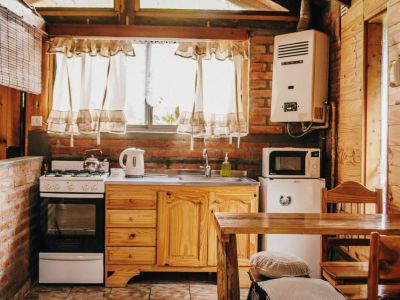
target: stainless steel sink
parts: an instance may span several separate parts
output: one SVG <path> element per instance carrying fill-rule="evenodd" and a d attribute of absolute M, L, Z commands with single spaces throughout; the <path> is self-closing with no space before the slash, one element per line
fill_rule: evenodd
<path fill-rule="evenodd" d="M 179 180 L 183 181 L 210 182 L 241 182 L 246 181 L 246 178 L 234 177 L 229 177 L 215 176 L 207 177 L 203 175 L 181 175 L 177 177 L 179 178 Z"/>

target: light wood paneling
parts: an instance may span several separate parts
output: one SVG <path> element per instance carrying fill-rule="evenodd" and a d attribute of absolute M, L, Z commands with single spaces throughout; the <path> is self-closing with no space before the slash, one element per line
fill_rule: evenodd
<path fill-rule="evenodd" d="M 340 93 L 338 127 L 338 172 L 337 177 L 339 183 L 350 180 L 359 182 L 363 182 L 363 165 L 362 167 L 364 142 L 363 138 L 364 122 L 364 34 L 363 1 L 357 1 L 342 18 L 341 49 Z"/>
<path fill-rule="evenodd" d="M 399 161 L 400 157 L 399 151 L 400 147 L 400 87 L 389 87 L 389 108 L 388 112 L 389 116 L 388 142 L 389 146 L 389 164 L 388 185 L 390 204 L 394 207 L 400 207 L 400 165 Z M 388 5 L 388 32 L 389 54 L 389 59 L 390 61 L 400 56 L 400 1 L 396 0 L 397 1 L 390 1 Z M 392 210 L 394 209 L 390 208 L 388 209 Z"/>
<path fill-rule="evenodd" d="M 387 4 L 387 0 L 367 0 L 365 1 L 364 2 L 364 19 L 367 20 L 368 20 L 382 12 L 385 11 Z"/>
<path fill-rule="evenodd" d="M 0 159 L 6 158 L 6 148 L 12 146 L 20 146 L 20 91 L 13 89 L 0 85 Z"/>
<path fill-rule="evenodd" d="M 378 188 L 380 187 L 380 177 L 381 171 L 380 167 L 381 149 L 381 89 L 382 43 L 382 24 L 367 24 L 367 79 L 366 126 L 366 142 L 365 181 L 367 187 L 371 189 Z"/>

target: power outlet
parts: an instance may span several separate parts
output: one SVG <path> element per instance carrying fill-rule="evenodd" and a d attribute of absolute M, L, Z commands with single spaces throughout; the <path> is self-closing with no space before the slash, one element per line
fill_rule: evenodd
<path fill-rule="evenodd" d="M 41 128 L 42 124 L 42 116 L 31 116 L 31 126 L 40 126 Z"/>

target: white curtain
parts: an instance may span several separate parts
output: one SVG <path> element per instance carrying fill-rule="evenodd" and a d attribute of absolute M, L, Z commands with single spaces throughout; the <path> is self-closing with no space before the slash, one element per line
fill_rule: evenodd
<path fill-rule="evenodd" d="M 56 70 L 54 87 L 53 92 L 53 107 L 48 120 L 48 131 L 56 133 L 66 133 L 71 135 L 71 146 L 73 146 L 73 135 L 81 133 L 93 133 L 97 134 L 98 144 L 100 143 L 100 132 L 125 133 L 126 123 L 126 118 L 124 113 L 126 98 L 126 54 L 119 52 L 110 57 L 96 56 L 92 56 L 87 53 L 69 58 L 65 53 L 56 53 Z"/>
<path fill-rule="evenodd" d="M 177 132 L 183 134 L 190 134 L 192 138 L 191 147 L 193 149 L 193 138 L 199 137 L 204 138 L 215 138 L 228 137 L 231 142 L 232 137 L 238 137 L 238 146 L 240 138 L 248 134 L 248 122 L 243 111 L 242 78 L 243 63 L 247 57 L 247 51 L 248 43 L 244 42 L 222 41 L 209 42 L 181 43 L 178 47 L 176 54 L 183 57 L 196 59 L 198 63 L 196 86 L 196 93 L 193 110 L 182 112 L 178 124 Z"/>

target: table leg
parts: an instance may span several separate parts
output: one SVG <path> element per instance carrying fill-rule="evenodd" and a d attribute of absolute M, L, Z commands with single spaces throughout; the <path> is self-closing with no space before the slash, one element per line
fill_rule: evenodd
<path fill-rule="evenodd" d="M 221 236 L 221 234 L 218 234 L 217 243 L 217 283 L 218 299 L 221 300 L 226 300 L 228 299 L 227 290 L 227 267 L 226 244 L 228 240 L 228 236 Z"/>
<path fill-rule="evenodd" d="M 227 280 L 228 298 L 230 300 L 240 300 L 239 273 L 238 266 L 237 247 L 236 234 L 230 234 L 228 242 L 226 245 L 227 271 L 227 276 L 228 282 Z"/>
<path fill-rule="evenodd" d="M 217 272 L 218 294 L 218 300 L 238 300 L 240 297 L 239 279 L 238 268 L 237 249 L 236 236 L 234 233 L 229 235 L 218 235 L 218 247 Z"/>

